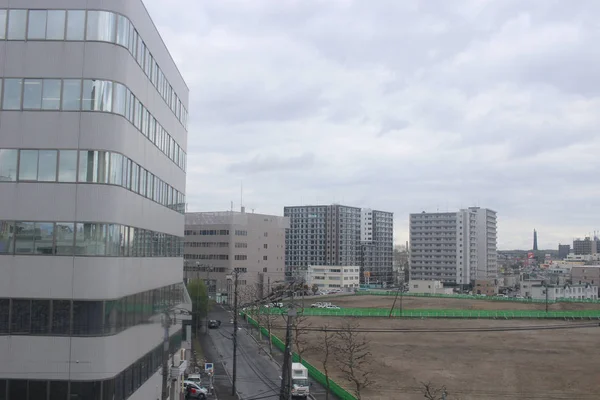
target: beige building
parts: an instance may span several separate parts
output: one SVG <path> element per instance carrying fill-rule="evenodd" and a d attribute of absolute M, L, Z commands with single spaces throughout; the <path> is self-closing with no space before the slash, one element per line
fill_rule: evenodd
<path fill-rule="evenodd" d="M 220 303 L 231 303 L 233 299 L 233 283 L 230 278 L 235 268 L 243 268 L 246 272 L 239 275 L 238 283 L 240 296 L 267 294 L 270 288 L 284 282 L 285 266 L 285 231 L 289 226 L 289 218 L 262 214 L 248 213 L 242 208 L 241 212 L 231 211 L 185 213 L 184 265 L 184 279 L 200 278 L 208 282 L 209 296 Z"/>
<path fill-rule="evenodd" d="M 336 290 L 349 291 L 360 288 L 360 266 L 308 266 L 306 272 L 306 283 L 310 289 L 315 284 L 318 286 L 320 291 L 327 291 Z"/>
<path fill-rule="evenodd" d="M 598 285 L 585 284 L 561 285 L 533 285 L 531 291 L 531 298 L 537 300 L 545 300 L 546 298 L 550 301 L 554 301 L 560 299 L 596 300 L 598 299 Z"/>
<path fill-rule="evenodd" d="M 498 293 L 499 283 L 497 279 L 479 279 L 474 281 L 473 294 L 477 294 L 489 296 L 496 296 Z"/>
<path fill-rule="evenodd" d="M 420 294 L 453 294 L 453 288 L 444 288 L 442 281 L 436 280 L 411 280 L 409 283 L 409 293 Z"/>
<path fill-rule="evenodd" d="M 573 266 L 571 269 L 571 281 L 574 285 L 577 284 L 581 284 L 600 285 L 600 265 L 584 265 L 582 266 Z"/>

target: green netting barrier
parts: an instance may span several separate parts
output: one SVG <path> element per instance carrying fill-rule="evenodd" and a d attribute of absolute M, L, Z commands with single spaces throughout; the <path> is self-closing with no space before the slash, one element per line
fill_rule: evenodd
<path fill-rule="evenodd" d="M 455 294 L 438 294 L 416 293 L 404 293 L 402 297 L 419 297 L 440 298 L 461 299 L 470 300 L 493 301 L 527 303 L 546 303 L 546 299 L 524 299 L 494 296 L 478 296 Z M 600 299 L 573 299 L 561 298 L 563 299 L 549 300 L 548 303 L 583 303 L 600 304 Z M 379 296 L 396 296 L 398 291 L 377 291 L 371 290 L 369 291 L 359 291 L 353 294 L 356 296 L 364 296 L 368 295 Z"/>
<path fill-rule="evenodd" d="M 392 317 L 419 318 L 457 318 L 480 319 L 514 319 L 518 318 L 525 319 L 600 319 L 600 310 L 562 311 L 550 311 L 548 312 L 536 310 L 472 310 L 450 309 L 404 309 L 402 310 L 395 308 L 392 313 Z M 384 308 L 350 308 L 334 309 L 306 308 L 297 312 L 307 316 L 370 317 L 388 317 L 391 310 Z M 286 309 L 272 308 L 263 308 L 260 313 L 279 314 L 286 312 Z"/>
<path fill-rule="evenodd" d="M 327 388 L 327 380 L 325 374 L 305 360 L 301 360 L 302 364 L 307 368 L 310 377 L 312 378 L 325 388 Z M 356 400 L 356 397 L 351 394 L 334 381 L 329 378 L 329 384 L 330 392 L 342 400 Z M 258 322 L 243 312 L 241 315 L 245 317 L 250 324 L 260 329 L 261 333 L 266 337 L 268 337 L 268 329 L 259 326 Z M 281 351 L 285 351 L 285 343 L 272 333 L 271 338 L 273 345 Z M 300 362 L 300 359 L 297 353 L 293 353 L 293 362 Z M 268 308 L 264 309 L 268 311 Z"/>

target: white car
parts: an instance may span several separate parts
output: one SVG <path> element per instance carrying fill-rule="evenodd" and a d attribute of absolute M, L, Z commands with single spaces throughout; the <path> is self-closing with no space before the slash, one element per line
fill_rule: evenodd
<path fill-rule="evenodd" d="M 333 305 L 329 305 L 324 308 L 329 309 L 339 310 L 341 308 L 338 306 Z"/>

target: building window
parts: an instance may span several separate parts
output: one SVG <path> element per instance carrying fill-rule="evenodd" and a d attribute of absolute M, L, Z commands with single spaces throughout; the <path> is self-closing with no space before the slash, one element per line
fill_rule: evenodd
<path fill-rule="evenodd" d="M 267 255 L 263 256 L 263 261 L 266 261 L 267 260 L 267 256 L 265 256 Z"/>
<path fill-rule="evenodd" d="M 26 27 L 27 17 L 27 10 L 18 10 L 13 9 L 9 10 L 8 23 L 8 29 L 7 40 L 25 40 Z"/>

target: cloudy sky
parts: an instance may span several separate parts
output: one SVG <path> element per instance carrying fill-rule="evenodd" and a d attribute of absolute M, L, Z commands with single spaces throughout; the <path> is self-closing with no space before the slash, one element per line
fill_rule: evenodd
<path fill-rule="evenodd" d="M 190 211 L 213 211 L 239 207 L 242 180 L 245 207 L 263 213 L 283 214 L 283 205 L 340 203 L 395 212 L 395 242 L 408 240 L 408 213 L 424 211 L 443 211 L 476 205 L 497 210 L 499 249 L 531 248 L 532 230 L 537 228 L 541 248 L 552 248 L 600 228 L 600 72 L 600 2 L 593 0 L 455 0 L 451 1 L 345 0 L 144 0 L 190 88 L 190 114 L 187 195 Z"/>

